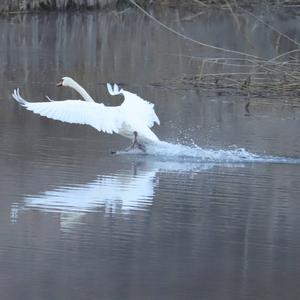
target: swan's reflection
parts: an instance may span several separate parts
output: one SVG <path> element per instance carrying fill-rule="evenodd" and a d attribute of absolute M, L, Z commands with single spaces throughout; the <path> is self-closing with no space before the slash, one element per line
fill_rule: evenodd
<path fill-rule="evenodd" d="M 196 172 L 207 170 L 214 167 L 214 164 L 203 164 L 179 162 L 163 162 L 154 161 L 146 163 L 135 163 L 130 173 L 107 175 L 98 175 L 96 179 L 86 184 L 65 185 L 36 195 L 27 195 L 23 197 L 22 204 L 14 203 L 11 208 L 11 218 L 12 222 L 17 222 L 20 213 L 33 210 L 39 210 L 49 213 L 53 212 L 60 213 L 61 228 L 70 228 L 73 224 L 80 223 L 81 218 L 87 213 L 102 209 L 106 213 L 114 214 L 115 213 L 126 214 L 132 211 L 140 210 L 144 210 L 151 206 L 155 191 L 155 187 L 159 184 L 159 178 L 158 173 L 174 172 L 178 176 L 183 173 L 192 176 Z"/>
<path fill-rule="evenodd" d="M 94 211 L 96 207 L 104 206 L 107 212 L 114 213 L 118 211 L 125 213 L 132 209 L 137 209 L 141 207 L 149 205 L 153 196 L 153 178 L 156 172 L 146 172 L 142 174 L 129 177 L 124 175 L 116 176 L 103 175 L 94 180 L 89 183 L 70 186 L 62 186 L 55 189 L 47 191 L 42 194 L 35 196 L 28 196 L 24 198 L 24 209 L 40 209 L 46 212 L 53 212 L 57 211 L 70 212 L 90 212 Z"/>

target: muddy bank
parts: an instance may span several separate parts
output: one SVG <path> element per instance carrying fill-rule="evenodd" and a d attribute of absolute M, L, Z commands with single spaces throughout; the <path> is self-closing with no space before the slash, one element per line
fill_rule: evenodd
<path fill-rule="evenodd" d="M 99 9 L 111 8 L 112 9 L 122 9 L 131 5 L 132 5 L 131 0 L 2 0 L 0 4 L 0 13 L 19 12 L 26 12 L 37 11 L 54 10 Z M 263 0 L 265 1 L 255 0 L 250 1 L 242 0 L 188 0 L 184 1 L 180 0 L 135 0 L 136 3 L 144 7 L 155 6 L 166 6 L 179 9 L 192 10 L 203 8 L 217 7 L 233 9 L 237 6 L 244 7 L 248 7 L 260 5 L 269 6 L 296 6 L 300 5 L 300 1 L 294 0 L 281 1 L 275 0 Z"/>

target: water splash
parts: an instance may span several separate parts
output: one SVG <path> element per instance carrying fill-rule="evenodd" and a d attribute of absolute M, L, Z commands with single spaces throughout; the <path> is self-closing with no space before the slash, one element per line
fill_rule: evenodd
<path fill-rule="evenodd" d="M 161 141 L 154 144 L 147 145 L 147 155 L 159 157 L 163 157 L 169 160 L 176 159 L 187 160 L 197 162 L 227 163 L 279 163 L 300 164 L 300 159 L 295 158 L 261 155 L 249 152 L 243 148 L 223 149 L 217 149 L 203 148 L 195 144 L 189 145 L 185 145 L 178 143 L 175 144 L 167 142 Z M 144 154 L 139 150 L 135 149 L 128 152 L 118 152 L 118 154 L 128 154 L 137 155 Z"/>

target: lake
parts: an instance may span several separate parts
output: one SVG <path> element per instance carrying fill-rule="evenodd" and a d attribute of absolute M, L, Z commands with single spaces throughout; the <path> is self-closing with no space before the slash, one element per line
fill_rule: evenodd
<path fill-rule="evenodd" d="M 14 15 L 0 18 L 0 267 L 0 298 L 8 300 L 71 299 L 277 299 L 298 299 L 300 294 L 300 201 L 300 107 L 298 98 L 284 100 L 279 97 L 253 97 L 229 90 L 205 89 L 194 84 L 184 85 L 180 80 L 187 74 L 192 76 L 199 73 L 199 65 L 191 56 L 217 57 L 230 55 L 196 45 L 166 31 L 134 9 L 128 9 L 122 12 L 93 12 Z M 90 127 L 67 124 L 40 117 L 18 106 L 11 98 L 12 89 L 19 87 L 24 98 L 33 101 L 44 101 L 45 94 L 54 99 L 81 99 L 72 89 L 54 87 L 62 76 L 70 76 L 81 84 L 100 102 L 110 105 L 120 105 L 122 97 L 110 97 L 106 90 L 106 82 L 116 83 L 154 103 L 162 125 L 152 128 L 164 143 L 150 148 L 148 154 L 129 154 L 111 155 L 110 151 L 126 149 L 130 141 L 119 136 L 100 133 Z M 241 29 L 236 29 L 235 20 L 230 13 L 214 11 L 194 17 L 175 10 L 156 12 L 158 18 L 176 30 L 200 41 L 269 58 L 294 48 L 287 41 L 278 41 L 271 31 L 246 15 Z M 268 18 L 281 30 L 300 42 L 298 18 L 295 14 L 269 12 Z M 245 67 L 211 65 L 206 72 L 241 71 Z M 245 41 L 245 27 L 249 30 Z"/>

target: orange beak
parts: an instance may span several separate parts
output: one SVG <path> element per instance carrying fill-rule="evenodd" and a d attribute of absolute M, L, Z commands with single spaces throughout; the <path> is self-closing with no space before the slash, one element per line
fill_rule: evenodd
<path fill-rule="evenodd" d="M 58 87 L 59 87 L 63 85 L 63 80 L 62 80 L 55 85 Z"/>

